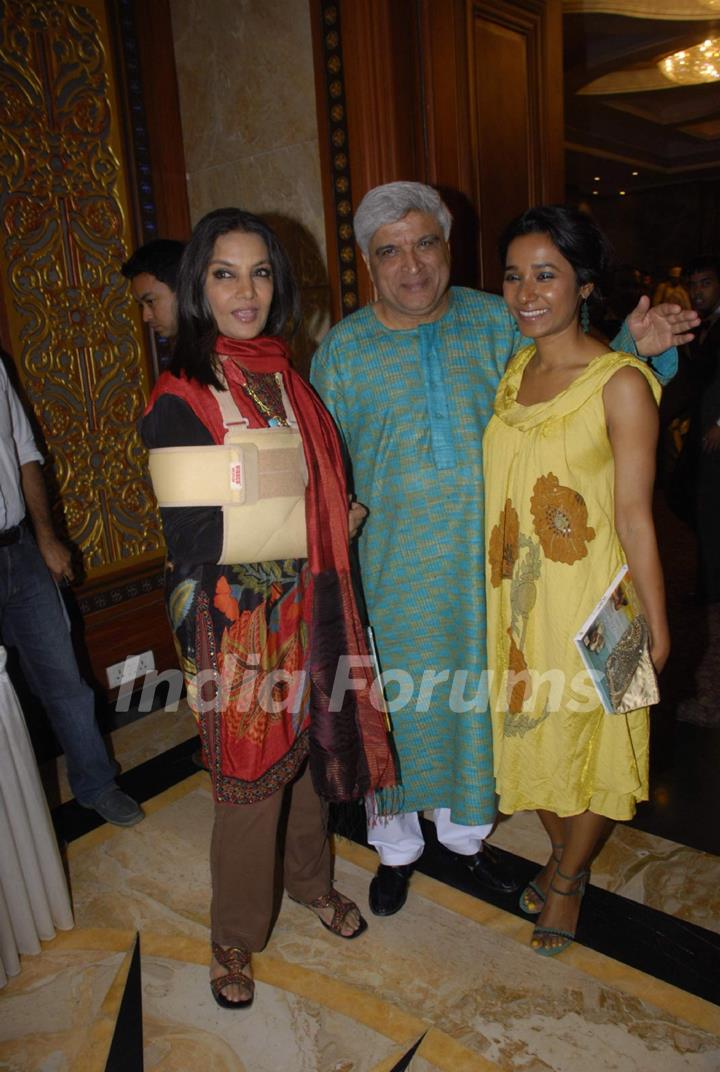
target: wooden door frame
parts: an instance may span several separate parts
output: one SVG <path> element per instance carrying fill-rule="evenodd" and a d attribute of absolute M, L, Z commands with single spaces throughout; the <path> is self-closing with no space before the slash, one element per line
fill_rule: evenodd
<path fill-rule="evenodd" d="M 456 220 L 453 281 L 482 287 L 495 251 L 482 248 L 481 221 L 471 219 L 481 206 L 477 161 L 477 130 L 473 129 L 473 63 L 471 20 L 480 8 L 483 15 L 530 36 L 540 93 L 536 119 L 542 130 L 532 189 L 536 201 L 564 200 L 562 80 L 562 0 L 494 0 L 487 5 L 469 0 L 406 0 L 309 0 L 313 33 L 321 161 L 333 319 L 346 315 L 372 298 L 371 287 L 350 232 L 351 215 L 367 189 L 388 181 L 411 179 L 435 185 L 449 202 Z M 338 155 L 332 137 L 342 138 L 343 152 Z M 476 230 L 478 238 L 467 242 L 468 228 Z"/>

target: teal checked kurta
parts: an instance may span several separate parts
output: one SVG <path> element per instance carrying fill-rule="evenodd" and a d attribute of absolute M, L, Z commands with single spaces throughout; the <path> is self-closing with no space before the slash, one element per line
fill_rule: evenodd
<path fill-rule="evenodd" d="M 412 700 L 391 712 L 404 790 L 403 811 L 450 807 L 453 821 L 467 825 L 491 822 L 495 811 L 490 719 L 483 671 L 486 667 L 483 520 L 482 434 L 492 414 L 496 389 L 518 336 L 501 298 L 467 289 L 451 289 L 449 310 L 439 321 L 410 330 L 387 330 L 368 306 L 336 325 L 321 345 L 313 361 L 311 380 L 340 426 L 351 458 L 356 496 L 370 511 L 359 544 L 364 593 L 383 671 L 392 680 L 392 671 L 403 670 L 413 684 Z M 405 699 L 389 680 L 388 699 Z"/>

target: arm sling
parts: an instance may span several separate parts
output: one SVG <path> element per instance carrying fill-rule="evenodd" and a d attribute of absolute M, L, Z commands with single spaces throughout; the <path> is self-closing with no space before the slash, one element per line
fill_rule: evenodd
<path fill-rule="evenodd" d="M 249 429 L 229 390 L 210 388 L 221 411 L 225 432 L 223 445 L 155 448 L 149 451 L 149 470 L 158 505 L 163 508 L 220 506 L 223 516 L 223 542 L 218 564 L 242 564 L 307 557 L 307 534 L 305 508 L 307 473 L 301 436 L 296 427 L 275 427 Z M 283 392 L 283 401 L 287 411 L 290 406 Z"/>

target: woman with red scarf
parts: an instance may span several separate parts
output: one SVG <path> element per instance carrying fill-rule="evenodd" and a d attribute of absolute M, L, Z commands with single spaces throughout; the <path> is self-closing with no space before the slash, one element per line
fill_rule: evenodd
<path fill-rule="evenodd" d="M 355 904 L 332 887 L 325 800 L 347 801 L 396 785 L 396 776 L 383 716 L 370 696 L 372 678 L 350 578 L 348 543 L 366 511 L 357 504 L 349 508 L 339 436 L 316 394 L 291 367 L 283 333 L 299 319 L 298 294 L 288 259 L 274 232 L 259 217 L 230 207 L 209 213 L 198 223 L 182 260 L 178 283 L 178 330 L 172 364 L 155 385 L 142 425 L 168 546 L 166 600 L 191 703 L 198 722 L 214 790 L 215 814 L 211 851 L 211 989 L 217 1003 L 226 1008 L 248 1007 L 254 997 L 249 955 L 264 948 L 273 920 L 277 869 L 288 895 L 313 910 L 327 929 L 342 938 L 356 938 L 367 926 Z"/>

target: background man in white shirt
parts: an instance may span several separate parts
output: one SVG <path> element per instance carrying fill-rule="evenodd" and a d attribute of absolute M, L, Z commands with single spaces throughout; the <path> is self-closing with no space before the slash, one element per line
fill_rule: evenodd
<path fill-rule="evenodd" d="M 66 757 L 68 778 L 77 802 L 95 811 L 106 821 L 122 826 L 132 826 L 145 816 L 141 808 L 115 784 L 116 765 L 109 757 L 96 722 L 94 693 L 80 676 L 57 583 L 74 579 L 70 552 L 54 532 L 41 465 L 43 459 L 36 446 L 28 419 L 0 360 L 0 640 L 7 649 L 17 651 L 26 682 L 45 710 Z"/>

